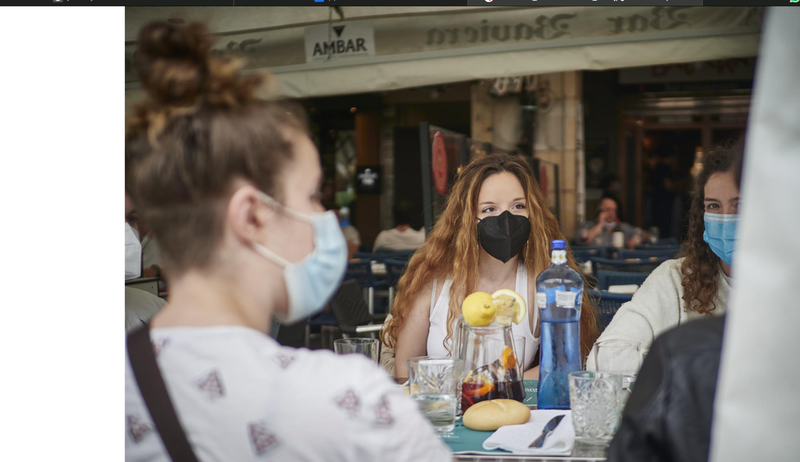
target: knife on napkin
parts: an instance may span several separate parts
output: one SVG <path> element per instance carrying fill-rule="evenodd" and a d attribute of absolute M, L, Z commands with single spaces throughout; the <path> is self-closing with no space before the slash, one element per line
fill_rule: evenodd
<path fill-rule="evenodd" d="M 563 414 L 552 418 L 545 426 L 542 431 L 541 435 L 529 445 L 529 448 L 540 448 L 542 447 L 547 436 L 554 431 L 564 417 Z"/>

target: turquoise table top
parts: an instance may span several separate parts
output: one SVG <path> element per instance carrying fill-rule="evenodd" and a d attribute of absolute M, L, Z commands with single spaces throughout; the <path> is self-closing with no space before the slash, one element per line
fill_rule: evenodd
<path fill-rule="evenodd" d="M 472 430 L 464 426 L 460 418 L 459 418 L 453 431 L 439 434 L 439 436 L 451 449 L 452 453 L 469 453 L 473 454 L 477 453 L 488 454 L 508 454 L 507 452 L 500 450 L 487 451 L 482 448 L 483 442 L 494 432 L 490 431 L 485 432 Z M 534 379 L 524 380 L 526 395 L 523 403 L 535 409 L 537 401 L 537 394 L 538 380 Z"/>

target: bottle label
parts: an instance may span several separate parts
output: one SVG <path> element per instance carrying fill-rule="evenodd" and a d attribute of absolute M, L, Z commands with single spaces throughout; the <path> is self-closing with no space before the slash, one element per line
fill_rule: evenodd
<path fill-rule="evenodd" d="M 559 264 L 564 264 L 567 262 L 566 255 L 566 250 L 553 250 L 551 255 L 551 259 L 552 263 Z"/>
<path fill-rule="evenodd" d="M 576 304 L 576 296 L 577 292 L 565 291 L 555 291 L 556 301 L 556 306 L 563 308 L 574 309 Z"/>
<path fill-rule="evenodd" d="M 547 298 L 545 293 L 541 292 L 537 292 L 535 296 L 535 300 L 536 306 L 539 310 L 544 309 L 546 308 L 547 302 Z"/>

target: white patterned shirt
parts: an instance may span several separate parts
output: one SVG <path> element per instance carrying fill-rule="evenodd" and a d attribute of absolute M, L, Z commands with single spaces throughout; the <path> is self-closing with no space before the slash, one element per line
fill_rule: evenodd
<path fill-rule="evenodd" d="M 158 364 L 179 418 L 198 459 L 204 461 L 444 461 L 453 458 L 447 446 L 437 438 L 429 422 L 421 415 L 416 406 L 385 373 L 367 359 L 358 355 L 338 356 L 329 351 L 315 351 L 283 347 L 265 334 L 245 327 L 221 326 L 205 328 L 168 328 L 151 330 L 151 337 Z M 125 436 L 127 461 L 170 461 L 144 403 L 126 354 Z"/>

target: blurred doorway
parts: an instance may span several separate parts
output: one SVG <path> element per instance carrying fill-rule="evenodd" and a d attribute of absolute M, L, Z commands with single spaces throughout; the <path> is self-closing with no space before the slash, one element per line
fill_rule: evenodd
<path fill-rule="evenodd" d="M 702 98 L 665 98 L 631 101 L 623 109 L 619 149 L 619 174 L 622 185 L 622 199 L 627 213 L 623 218 L 636 226 L 648 229 L 658 227 L 660 237 L 675 237 L 682 240 L 686 231 L 693 179 L 704 155 L 717 145 L 732 142 L 744 133 L 749 102 L 749 95 L 700 99 Z"/>

